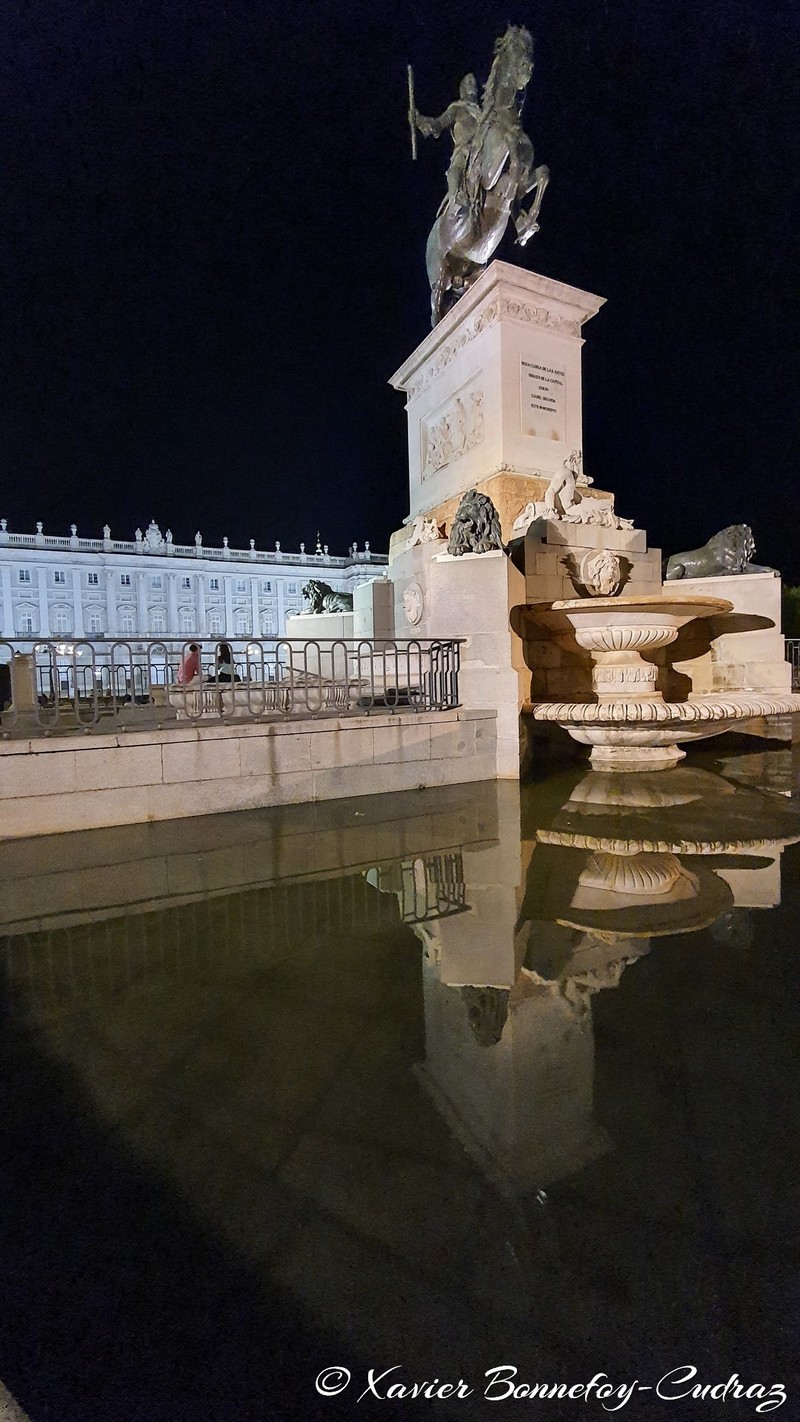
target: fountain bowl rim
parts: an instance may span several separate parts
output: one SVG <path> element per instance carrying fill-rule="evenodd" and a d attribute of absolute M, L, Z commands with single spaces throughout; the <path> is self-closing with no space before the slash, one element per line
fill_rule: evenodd
<path fill-rule="evenodd" d="M 631 612 L 638 610 L 649 611 L 673 609 L 677 606 L 689 608 L 708 608 L 708 615 L 727 613 L 733 609 L 733 603 L 728 599 L 692 594 L 669 596 L 650 594 L 628 597 L 619 595 L 557 600 L 548 603 L 528 604 L 531 606 L 566 612 L 613 609 Z"/>

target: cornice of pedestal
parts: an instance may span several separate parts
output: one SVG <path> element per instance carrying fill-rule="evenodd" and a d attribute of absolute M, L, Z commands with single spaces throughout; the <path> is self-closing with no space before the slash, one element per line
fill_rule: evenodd
<path fill-rule="evenodd" d="M 582 325 L 598 312 L 605 302 L 604 298 L 504 262 L 494 261 L 393 375 L 389 382 L 395 389 L 406 390 L 411 399 L 452 360 L 461 349 L 490 325 L 503 319 L 533 324 L 563 336 L 579 338 Z"/>

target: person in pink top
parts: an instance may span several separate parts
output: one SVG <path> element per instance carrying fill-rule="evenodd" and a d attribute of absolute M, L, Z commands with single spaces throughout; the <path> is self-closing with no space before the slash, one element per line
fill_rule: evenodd
<path fill-rule="evenodd" d="M 200 674 L 200 649 L 197 643 L 192 643 L 182 658 L 177 673 L 177 680 L 179 684 L 186 685 L 198 678 Z"/>

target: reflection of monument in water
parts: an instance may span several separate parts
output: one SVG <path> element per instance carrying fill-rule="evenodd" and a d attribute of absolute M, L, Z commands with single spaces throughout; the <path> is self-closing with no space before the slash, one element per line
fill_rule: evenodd
<path fill-rule="evenodd" d="M 421 1378 L 447 1354 L 455 1369 L 478 1337 L 497 1350 L 554 1326 L 569 1346 L 600 1300 L 582 1265 L 593 1261 L 594 1208 L 609 1186 L 627 1199 L 622 1213 L 608 1219 L 612 1245 L 631 1229 L 630 1198 L 647 1190 L 647 1172 L 626 1181 L 630 1141 L 618 1118 L 604 1115 L 627 1091 L 618 1071 L 610 1100 L 597 994 L 638 973 L 635 958 L 662 954 L 650 900 L 633 909 L 617 883 L 578 883 L 599 842 L 619 858 L 673 853 L 688 876 L 705 866 L 719 882 L 737 864 L 746 883 L 799 827 L 791 805 L 705 777 L 664 774 L 644 780 L 574 775 L 524 791 L 521 835 L 518 787 L 495 783 L 396 797 L 389 802 L 303 807 L 263 815 L 221 816 L 216 839 L 202 821 L 113 832 L 115 879 L 106 873 L 109 834 L 63 838 L 60 875 L 42 855 L 37 891 L 28 886 L 35 846 L 0 848 L 6 879 L 3 963 L 6 1045 L 35 1031 L 36 1061 L 67 1070 L 68 1089 L 134 1161 L 137 1179 L 148 1171 L 234 1254 L 280 1287 L 278 1317 L 287 1298 L 301 1301 L 303 1314 L 338 1329 L 357 1291 L 365 1355 L 388 1356 L 401 1335 Z M 588 1210 L 536 1209 L 536 1193 L 577 1172 Z M 712 947 L 700 931 L 683 941 L 701 957 Z M 663 919 L 687 903 L 665 894 L 659 912 Z M 729 881 L 724 903 L 740 903 L 740 887 Z M 35 1102 L 43 1092 L 38 1064 L 32 1085 Z M 697 875 L 703 913 L 710 898 Z M 12 1114 L 27 1131 L 24 1104 Z"/>
<path fill-rule="evenodd" d="M 617 987 L 626 968 L 651 950 L 651 940 L 720 925 L 728 930 L 733 909 L 776 906 L 780 901 L 780 856 L 784 845 L 800 840 L 800 820 L 786 805 L 759 792 L 736 788 L 709 772 L 680 769 L 653 775 L 573 774 L 528 790 L 523 800 L 521 837 L 512 787 L 500 787 L 497 844 L 463 851 L 461 859 L 464 881 L 462 909 L 413 924 L 423 946 L 425 1057 L 418 1076 L 459 1140 L 501 1189 L 520 1195 L 574 1173 L 611 1146 L 606 1133 L 594 1120 L 594 1044 L 592 1000 L 600 990 Z M 377 886 L 392 891 L 388 877 L 378 871 Z"/>
<path fill-rule="evenodd" d="M 53 1028 L 78 1007 L 105 1023 L 121 1016 L 152 1055 L 151 1022 L 176 992 L 190 992 L 198 1012 L 208 1012 L 229 983 L 276 969 L 317 979 L 323 959 L 332 982 L 346 966 L 360 1014 L 364 1006 L 355 985 L 366 970 L 358 945 L 363 934 L 375 934 L 386 959 L 396 951 L 382 936 L 410 926 L 423 948 L 419 956 L 402 931 L 396 947 L 415 984 L 421 971 L 424 1023 L 419 1023 L 416 990 L 404 1008 L 415 1019 L 407 1050 L 438 1113 L 493 1183 L 514 1195 L 541 1188 L 581 1169 L 611 1145 L 594 1113 L 594 999 L 669 934 L 695 934 L 698 956 L 706 949 L 701 930 L 711 927 L 718 941 L 734 941 L 743 910 L 780 903 L 780 850 L 800 836 L 800 820 L 791 802 L 687 768 L 648 775 L 571 772 L 522 792 L 510 781 L 447 789 L 437 797 L 399 796 L 387 826 L 384 807 L 365 800 L 357 818 L 343 806 L 299 807 L 266 817 L 226 817 L 212 845 L 202 822 L 115 831 L 111 837 L 115 868 L 112 885 L 106 868 L 107 835 L 75 836 L 74 861 L 54 876 L 48 859 L 33 883 L 31 861 L 6 848 L 2 960 L 10 1001 Z M 322 1033 L 336 1034 L 327 1000 L 309 991 Z M 63 1049 L 93 1062 L 96 1049 L 79 1034 L 64 1039 Z M 113 1079 L 91 1067 L 92 1090 L 103 1096 Z M 295 1074 L 292 1055 L 280 1064 L 290 1079 Z M 424 1049 L 413 1046 L 424 1025 Z"/>

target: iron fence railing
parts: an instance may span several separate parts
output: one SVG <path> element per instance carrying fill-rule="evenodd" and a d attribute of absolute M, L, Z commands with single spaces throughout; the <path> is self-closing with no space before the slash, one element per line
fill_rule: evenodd
<path fill-rule="evenodd" d="M 378 711 L 430 711 L 451 709 L 459 705 L 459 640 L 408 640 L 255 638 L 233 644 L 223 640 L 143 639 L 44 640 L 31 637 L 0 641 L 0 719 L 3 735 L 53 734 L 71 730 L 99 731 L 163 725 L 176 721 L 199 723 L 240 720 L 253 721 L 329 715 L 364 715 Z M 199 649 L 199 670 L 186 681 L 185 661 L 193 646 Z"/>
<path fill-rule="evenodd" d="M 786 659 L 790 662 L 792 670 L 792 691 L 800 691 L 800 639 L 790 639 L 785 639 L 786 655 Z"/>

